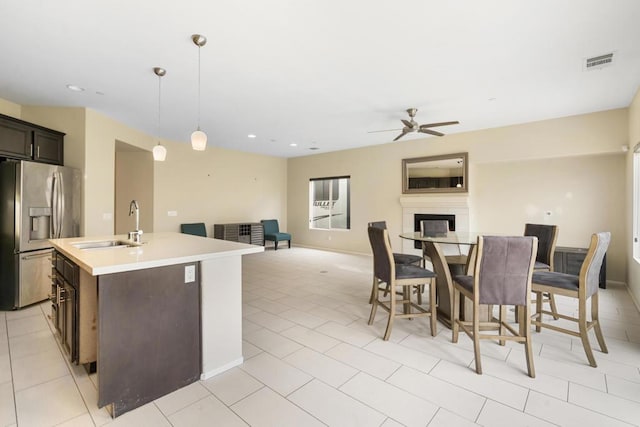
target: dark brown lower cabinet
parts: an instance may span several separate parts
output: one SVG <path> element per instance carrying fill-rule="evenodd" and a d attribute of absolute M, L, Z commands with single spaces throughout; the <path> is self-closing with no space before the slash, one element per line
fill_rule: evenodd
<path fill-rule="evenodd" d="M 188 263 L 98 276 L 98 358 L 97 362 L 98 378 L 98 407 L 109 406 L 114 417 L 154 400 L 198 380 L 201 372 L 200 291 L 198 263 Z M 185 268 L 195 268 L 195 281 L 185 282 Z"/>

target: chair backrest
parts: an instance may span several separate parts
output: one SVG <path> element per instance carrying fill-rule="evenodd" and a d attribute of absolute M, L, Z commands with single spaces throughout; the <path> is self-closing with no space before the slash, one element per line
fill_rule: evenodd
<path fill-rule="evenodd" d="M 388 230 L 375 227 L 368 227 L 368 234 L 373 254 L 374 268 L 374 276 L 390 285 L 395 277 L 395 264 L 392 251 L 389 243 Z"/>
<path fill-rule="evenodd" d="M 205 223 L 188 223 L 186 224 L 181 224 L 181 233 L 199 236 L 203 237 L 207 237 Z"/>
<path fill-rule="evenodd" d="M 279 229 L 278 220 L 276 219 L 268 219 L 266 220 L 261 220 L 262 225 L 263 223 L 264 230 L 264 234 L 274 234 L 279 233 Z"/>
<path fill-rule="evenodd" d="M 581 267 L 580 274 L 580 286 L 586 293 L 586 297 L 589 297 L 598 291 L 599 283 L 599 275 L 604 258 L 610 242 L 611 236 L 610 232 L 600 232 L 592 235 L 590 245 L 584 261 Z"/>
<path fill-rule="evenodd" d="M 368 227 L 373 227 L 383 229 L 387 229 L 386 222 L 387 221 L 373 221 L 375 222 L 370 222 L 368 223 Z"/>
<path fill-rule="evenodd" d="M 536 257 L 536 261 L 546 264 L 550 266 L 550 271 L 554 271 L 553 261 L 558 231 L 558 227 L 555 225 L 529 224 L 525 224 L 524 236 L 534 236 L 538 238 L 538 249 Z"/>
<path fill-rule="evenodd" d="M 420 223 L 420 227 L 421 235 L 426 236 L 433 236 L 446 235 L 449 230 L 449 225 L 447 220 L 421 220 Z"/>
<path fill-rule="evenodd" d="M 512 237 L 500 236 L 479 236 L 477 250 L 478 254 L 475 267 L 474 280 L 474 294 L 478 295 L 480 304 L 525 305 L 530 303 L 531 282 L 537 247 L 537 238 L 533 236 Z"/>

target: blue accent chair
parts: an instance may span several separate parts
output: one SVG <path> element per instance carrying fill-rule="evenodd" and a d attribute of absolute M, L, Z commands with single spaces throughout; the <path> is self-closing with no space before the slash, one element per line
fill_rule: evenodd
<path fill-rule="evenodd" d="M 199 236 L 203 237 L 207 237 L 205 223 L 189 223 L 187 224 L 181 224 L 181 233 Z"/>
<path fill-rule="evenodd" d="M 275 250 L 278 250 L 278 241 L 288 241 L 288 247 L 291 248 L 291 234 L 279 231 L 279 227 L 277 219 L 269 219 L 265 220 L 261 220 L 264 230 L 264 234 L 263 247 L 266 241 L 273 241 L 275 244 Z"/>

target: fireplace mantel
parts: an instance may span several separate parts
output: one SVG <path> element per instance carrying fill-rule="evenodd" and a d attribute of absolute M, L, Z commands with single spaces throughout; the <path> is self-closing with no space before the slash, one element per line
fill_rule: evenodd
<path fill-rule="evenodd" d="M 414 231 L 414 214 L 440 214 L 455 215 L 456 221 L 456 231 L 469 232 L 469 209 L 468 196 L 455 194 L 447 195 L 438 194 L 436 195 L 404 196 L 399 197 L 402 208 L 403 215 L 402 226 L 403 224 L 402 233 L 409 233 Z M 403 253 L 421 254 L 413 246 L 413 241 L 403 239 Z"/>
<path fill-rule="evenodd" d="M 432 196 L 400 196 L 400 203 L 403 208 L 435 207 L 456 208 L 465 208 L 468 210 L 468 195 L 434 195 Z"/>

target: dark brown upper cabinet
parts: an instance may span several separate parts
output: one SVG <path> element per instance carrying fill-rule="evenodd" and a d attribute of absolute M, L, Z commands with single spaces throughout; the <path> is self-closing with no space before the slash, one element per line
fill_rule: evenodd
<path fill-rule="evenodd" d="M 64 133 L 36 125 L 4 115 L 0 115 L 0 157 L 23 160 L 30 160 L 45 163 L 63 165 L 64 154 L 63 147 Z"/>

